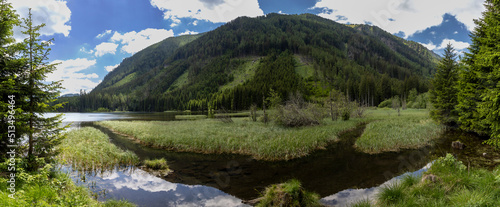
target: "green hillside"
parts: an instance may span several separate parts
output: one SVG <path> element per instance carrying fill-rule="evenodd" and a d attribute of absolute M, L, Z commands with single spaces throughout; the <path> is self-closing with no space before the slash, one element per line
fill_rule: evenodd
<path fill-rule="evenodd" d="M 407 94 L 413 87 L 420 93 L 428 90 L 428 78 L 434 71 L 438 56 L 416 42 L 408 41 L 390 34 L 377 27 L 362 25 L 345 25 L 310 14 L 292 15 L 269 14 L 256 18 L 240 17 L 212 31 L 203 34 L 169 38 L 149 47 L 126 59 L 99 84 L 90 94 L 86 94 L 80 98 L 80 110 L 95 110 L 100 107 L 116 110 L 123 109 L 137 111 L 162 111 L 180 109 L 203 110 L 209 103 L 217 108 L 222 107 L 235 110 L 245 109 L 254 103 L 260 106 L 263 98 L 268 95 L 271 89 L 278 92 L 285 100 L 290 92 L 300 91 L 308 98 L 325 96 L 330 89 L 335 88 L 349 94 L 350 98 L 366 104 L 376 104 L 395 95 Z M 126 102 L 119 100 L 120 95 Z"/>

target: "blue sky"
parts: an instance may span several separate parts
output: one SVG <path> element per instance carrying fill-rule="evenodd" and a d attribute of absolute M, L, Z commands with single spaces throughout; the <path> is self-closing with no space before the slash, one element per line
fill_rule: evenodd
<path fill-rule="evenodd" d="M 89 91 L 93 88 L 111 71 L 119 65 L 121 61 L 148 46 L 169 37 L 210 31 L 227 22 L 240 16 L 254 17 L 270 13 L 294 14 L 311 13 L 345 24 L 369 24 L 378 26 L 391 33 L 407 39 L 419 42 L 440 55 L 446 43 L 451 42 L 459 52 L 465 51 L 470 43 L 468 34 L 474 28 L 473 19 L 479 18 L 484 9 L 483 1 L 478 0 L 327 0 L 160 0 L 8 0 L 23 18 L 27 16 L 28 8 L 32 8 L 33 16 L 36 24 L 44 23 L 48 25 L 41 31 L 43 39 L 54 38 L 50 60 L 54 63 L 60 63 L 54 73 L 48 76 L 48 80 L 64 80 L 63 85 L 66 89 L 62 93 L 76 93 L 81 89 Z M 19 40 L 23 38 L 15 28 L 15 37 Z"/>

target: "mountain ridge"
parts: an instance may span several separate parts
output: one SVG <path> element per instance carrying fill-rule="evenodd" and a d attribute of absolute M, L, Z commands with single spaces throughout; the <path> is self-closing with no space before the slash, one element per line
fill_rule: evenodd
<path fill-rule="evenodd" d="M 414 88 L 419 92 L 428 91 L 427 80 L 433 72 L 438 59 L 437 55 L 420 44 L 397 37 L 375 26 L 361 25 L 345 25 L 311 14 L 291 15 L 270 14 L 254 18 L 240 17 L 211 31 L 202 34 L 169 38 L 147 48 L 124 60 L 114 71 L 110 72 L 98 86 L 82 99 L 102 99 L 107 103 L 115 96 L 121 95 L 127 97 L 126 109 L 136 111 L 160 111 L 176 109 L 204 109 L 209 104 L 236 110 L 245 109 L 252 103 L 260 105 L 270 89 L 278 91 L 284 99 L 292 89 L 300 91 L 307 97 L 325 96 L 326 90 L 336 89 L 351 94 L 351 99 L 367 103 L 375 104 L 394 95 L 402 95 Z M 101 107 L 117 109 L 107 104 L 100 104 Z M 100 106 L 98 104 L 90 104 L 92 109 Z M 253 60 L 257 65 L 248 66 Z M 306 65 L 299 60 L 308 60 Z M 283 76 L 283 82 L 276 74 Z M 273 61 L 282 62 L 277 66 Z M 234 85 L 235 77 L 239 83 Z M 275 66 L 268 67 L 262 63 Z M 305 76 L 298 73 L 313 75 Z M 252 81 L 259 78 L 260 82 Z M 85 104 L 84 109 L 90 105 Z M 291 80 L 291 85 L 286 82 Z"/>

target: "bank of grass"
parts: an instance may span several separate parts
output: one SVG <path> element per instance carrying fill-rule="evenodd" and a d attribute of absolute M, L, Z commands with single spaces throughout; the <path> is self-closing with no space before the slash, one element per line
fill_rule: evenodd
<path fill-rule="evenodd" d="M 284 183 L 270 186 L 265 189 L 263 196 L 259 201 L 256 206 L 259 207 L 278 207 L 282 206 L 293 207 L 300 207 L 304 206 L 311 207 L 317 207 L 322 206 L 319 201 L 319 195 L 306 191 L 302 188 L 301 183 L 297 180 L 293 179 Z"/>
<path fill-rule="evenodd" d="M 204 153 L 233 153 L 250 155 L 257 159 L 266 160 L 287 160 L 305 156 L 318 149 L 324 149 L 330 142 L 337 141 L 340 132 L 353 128 L 363 119 L 354 119 L 347 121 L 333 121 L 325 119 L 321 125 L 295 128 L 287 128 L 279 126 L 273 123 L 252 122 L 247 118 L 233 118 L 234 123 L 224 123 L 215 119 L 207 119 L 192 121 L 178 121 L 174 122 L 154 121 L 107 121 L 97 122 L 97 124 L 111 129 L 116 132 L 130 136 L 138 140 L 143 144 L 155 147 L 179 151 L 184 151 Z"/>
<path fill-rule="evenodd" d="M 144 162 L 144 165 L 149 168 L 155 170 L 167 170 L 168 168 L 167 161 L 163 158 L 159 159 L 149 160 L 145 160 Z"/>
<path fill-rule="evenodd" d="M 417 177 L 407 176 L 400 182 L 382 188 L 378 195 L 378 197 L 371 206 L 467 206 L 500 206 L 500 165 L 495 170 L 491 171 L 479 168 L 467 168 L 462 162 L 458 161 L 450 154 L 445 157 L 439 158 L 423 176 L 433 175 L 437 177 L 433 181 L 426 179 L 422 180 L 421 176 Z"/>
<path fill-rule="evenodd" d="M 37 172 L 25 172 L 23 168 L 23 162 L 17 158 L 15 186 L 16 191 L 13 198 L 9 197 L 10 191 L 7 189 L 10 184 L 9 177 L 4 174 L 0 177 L 0 206 L 18 207 L 33 206 L 59 206 L 64 207 L 69 206 L 126 207 L 135 206 L 134 204 L 124 201 L 109 200 L 104 202 L 100 202 L 94 199 L 94 195 L 86 188 L 82 186 L 77 186 L 67 174 L 59 172 L 53 168 L 53 166 L 48 164 Z M 0 172 L 7 172 L 7 168 L 8 162 L 0 164 Z"/>
<path fill-rule="evenodd" d="M 431 141 L 439 137 L 443 131 L 443 127 L 433 121 L 428 114 L 428 110 L 419 110 L 415 109 L 403 110 L 400 117 L 397 112 L 391 109 L 381 110 L 371 110 L 370 119 L 373 119 L 366 127 L 361 137 L 356 140 L 355 147 L 366 153 L 378 153 L 390 151 L 398 151 L 402 149 L 419 148 L 431 144 Z"/>
<path fill-rule="evenodd" d="M 175 119 L 182 120 L 189 120 L 204 119 L 208 117 L 205 115 L 175 115 Z"/>
<path fill-rule="evenodd" d="M 127 151 L 123 151 L 109 141 L 109 137 L 105 134 L 97 129 L 89 127 L 73 130 L 72 130 L 67 133 L 67 138 L 60 143 L 61 154 L 57 156 L 60 161 L 69 163 L 74 167 L 80 170 L 111 169 L 117 166 L 132 165 L 138 163 L 139 159 L 133 152 Z"/>

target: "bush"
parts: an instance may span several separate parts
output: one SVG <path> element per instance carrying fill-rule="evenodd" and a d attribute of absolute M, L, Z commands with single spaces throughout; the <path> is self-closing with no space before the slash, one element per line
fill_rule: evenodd
<path fill-rule="evenodd" d="M 392 106 L 392 99 L 387 99 L 383 101 L 377 106 L 380 108 L 391 108 Z"/>
<path fill-rule="evenodd" d="M 279 105 L 275 107 L 275 111 L 273 114 L 272 119 L 281 125 L 289 127 L 297 127 L 304 126 L 319 125 L 325 114 L 323 110 L 318 106 L 314 104 L 304 102 L 300 95 L 295 95 L 283 106 Z"/>

